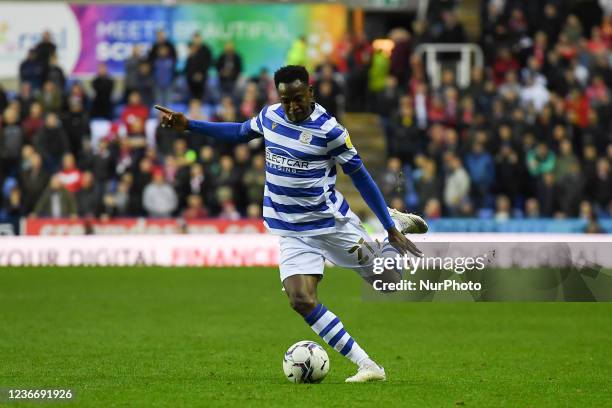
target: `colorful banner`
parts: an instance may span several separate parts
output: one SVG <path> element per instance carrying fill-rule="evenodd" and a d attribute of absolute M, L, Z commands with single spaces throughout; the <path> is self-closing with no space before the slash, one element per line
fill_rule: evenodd
<path fill-rule="evenodd" d="M 136 266 L 140 265 L 155 266 L 273 266 L 279 264 L 279 245 L 277 236 L 264 234 L 253 240 L 252 235 L 235 234 L 223 235 L 164 235 L 142 236 L 127 235 L 123 236 L 72 236 L 28 237 L 0 237 L 0 267 L 11 266 Z"/>
<path fill-rule="evenodd" d="M 20 63 L 25 59 L 29 50 L 38 44 L 44 30 L 49 31 L 52 35 L 56 44 L 59 63 L 67 73 L 71 73 L 82 49 L 81 42 L 80 25 L 69 6 L 62 3 L 35 3 L 19 2 L 9 3 L 1 2 L 0 7 L 0 78 L 13 78 L 18 76 Z"/>
<path fill-rule="evenodd" d="M 236 231 L 220 234 L 176 235 L 158 231 L 157 235 L 143 235 L 137 231 L 131 230 L 124 235 L 52 236 L 0 237 L 0 267 L 11 266 L 102 266 L 113 265 L 208 266 L 270 266 L 279 264 L 279 237 L 271 234 L 243 234 Z M 493 265 L 497 268 L 531 268 L 543 266 L 563 267 L 567 262 L 589 275 L 588 279 L 595 279 L 598 268 L 612 268 L 612 254 L 609 250 L 612 239 L 610 235 L 544 234 L 439 234 L 411 235 L 427 255 L 460 257 L 475 256 L 485 253 L 491 254 L 491 249 L 495 249 Z M 518 278 L 529 276 L 514 270 Z M 419 276 L 406 271 L 405 277 Z"/>
<path fill-rule="evenodd" d="M 21 223 L 21 235 L 42 235 L 46 236 L 73 235 L 149 235 L 185 233 L 190 234 L 239 234 L 262 233 L 266 231 L 262 220 L 238 220 L 234 221 L 219 219 L 208 219 L 183 221 L 176 219 L 133 218 L 113 219 L 105 221 L 97 220 L 88 221 L 81 219 L 42 219 L 24 218 Z"/>
<path fill-rule="evenodd" d="M 161 28 L 168 32 L 169 8 L 161 6 L 135 5 L 70 5 L 72 10 L 79 24 L 82 47 L 78 60 L 73 70 L 74 74 L 90 74 L 96 72 L 97 63 L 101 61 L 106 62 L 110 71 L 115 74 L 123 73 L 124 61 L 129 58 L 135 45 L 142 45 L 144 50 L 148 50 L 155 37 L 156 31 Z"/>
<path fill-rule="evenodd" d="M 173 6 L 143 5 L 121 5 L 41 3 L 26 3 L 0 4 L 0 77 L 15 77 L 28 50 L 36 44 L 43 30 L 50 30 L 58 46 L 60 64 L 67 73 L 86 75 L 95 74 L 98 62 L 105 61 L 113 74 L 122 74 L 125 60 L 130 56 L 135 44 L 142 45 L 146 52 L 154 40 L 156 31 L 160 28 L 165 29 L 176 46 L 179 57 L 179 67 L 187 55 L 187 43 L 194 32 L 200 32 L 216 58 L 222 51 L 225 43 L 232 42 L 243 59 L 244 73 L 256 75 L 263 66 L 272 71 L 284 64 L 288 52 L 295 39 L 302 35 L 307 37 L 309 59 L 312 66 L 334 52 L 336 42 L 341 39 L 346 30 L 346 8 L 341 5 L 295 4 L 189 4 Z"/>

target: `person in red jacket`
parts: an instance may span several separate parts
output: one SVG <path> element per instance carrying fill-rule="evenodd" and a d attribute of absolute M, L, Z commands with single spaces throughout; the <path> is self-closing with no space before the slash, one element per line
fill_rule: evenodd
<path fill-rule="evenodd" d="M 62 170 L 58 174 L 59 179 L 64 186 L 69 192 L 74 194 L 81 189 L 81 181 L 82 175 L 80 170 L 76 166 L 75 158 L 72 153 L 68 153 L 63 156 L 62 165 Z"/>
<path fill-rule="evenodd" d="M 495 60 L 493 67 L 494 76 L 495 82 L 498 86 L 503 83 L 507 72 L 512 71 L 517 71 L 520 67 L 516 59 L 512 55 L 508 48 L 501 48 L 499 52 L 498 56 Z"/>
<path fill-rule="evenodd" d="M 126 126 L 128 135 L 132 135 L 141 131 L 144 127 L 145 122 L 149 116 L 149 108 L 142 103 L 141 95 L 136 90 L 130 93 L 128 99 L 128 103 L 122 112 L 120 119 Z"/>

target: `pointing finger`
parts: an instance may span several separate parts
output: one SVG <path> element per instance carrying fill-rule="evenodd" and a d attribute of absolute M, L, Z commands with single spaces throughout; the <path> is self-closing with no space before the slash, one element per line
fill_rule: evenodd
<path fill-rule="evenodd" d="M 174 112 L 168 108 L 164 107 L 160 105 L 154 105 L 154 108 L 164 113 L 168 114 L 172 114 Z"/>

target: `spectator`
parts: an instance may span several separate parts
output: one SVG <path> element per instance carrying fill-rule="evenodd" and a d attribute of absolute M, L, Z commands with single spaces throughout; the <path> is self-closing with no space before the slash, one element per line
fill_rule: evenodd
<path fill-rule="evenodd" d="M 138 85 L 135 90 L 139 93 L 143 103 L 147 106 L 152 106 L 155 101 L 155 79 L 153 76 L 151 65 L 148 61 L 141 61 L 138 67 Z M 128 95 L 128 101 L 131 93 L 131 91 Z"/>
<path fill-rule="evenodd" d="M 124 69 L 125 74 L 124 85 L 124 101 L 127 102 L 129 94 L 133 91 L 137 91 L 140 90 L 140 82 L 141 78 L 139 76 L 140 64 L 145 61 L 142 56 L 142 49 L 140 45 L 133 45 L 130 57 L 125 60 Z"/>
<path fill-rule="evenodd" d="M 231 156 L 227 155 L 221 157 L 219 162 L 220 166 L 220 172 L 215 178 L 215 189 L 217 193 L 217 205 L 222 208 L 226 201 L 232 201 L 232 206 L 235 210 L 234 200 L 236 199 L 236 189 L 240 181 L 239 173 L 235 166 L 234 161 Z"/>
<path fill-rule="evenodd" d="M 593 197 L 596 205 L 602 210 L 607 208 L 612 197 L 612 173 L 610 169 L 610 164 L 607 158 L 600 158 L 597 160 L 595 177 L 591 184 L 593 191 Z"/>
<path fill-rule="evenodd" d="M 77 157 L 79 157 L 83 144 L 83 139 L 88 138 L 90 133 L 90 125 L 89 116 L 85 110 L 83 100 L 76 97 L 71 97 L 68 101 L 68 111 L 64 113 L 62 123 L 70 145 L 71 152 Z"/>
<path fill-rule="evenodd" d="M 437 219 L 441 217 L 442 215 L 441 205 L 439 200 L 434 198 L 432 198 L 425 203 L 425 206 L 423 212 L 424 216 L 429 219 Z"/>
<path fill-rule="evenodd" d="M 203 206 L 202 197 L 196 194 L 193 194 L 188 197 L 187 202 L 187 207 L 184 211 L 182 217 L 187 220 L 194 219 L 202 219 L 207 217 L 208 215 L 204 207 Z"/>
<path fill-rule="evenodd" d="M 220 219 L 224 219 L 228 220 L 233 221 L 240 219 L 240 213 L 236 209 L 233 201 L 227 199 L 221 200 L 221 206 L 222 210 L 219 216 Z"/>
<path fill-rule="evenodd" d="M 511 216 L 511 204 L 510 200 L 507 196 L 503 195 L 498 195 L 496 201 L 495 221 L 507 221 Z"/>
<path fill-rule="evenodd" d="M 106 194 L 103 199 L 103 214 L 108 217 L 115 217 L 126 216 L 128 212 L 128 208 L 130 197 L 130 189 L 133 179 L 130 173 L 124 175 L 119 183 L 115 192 Z"/>
<path fill-rule="evenodd" d="M 537 177 L 545 173 L 553 171 L 555 166 L 556 158 L 555 154 L 551 151 L 545 143 L 539 143 L 536 148 L 527 152 L 527 165 L 529 173 L 533 177 Z"/>
<path fill-rule="evenodd" d="M 442 17 L 443 23 L 440 30 L 434 36 L 434 41 L 441 43 L 462 43 L 466 42 L 466 37 L 464 29 L 462 25 L 458 20 L 456 15 L 454 11 L 446 11 L 442 13 Z"/>
<path fill-rule="evenodd" d="M 513 104 L 517 102 L 522 90 L 522 88 L 518 80 L 518 77 L 516 71 L 508 71 L 505 76 L 505 82 L 498 87 L 498 93 L 502 99 L 500 102 L 503 104 L 505 102 L 509 105 Z"/>
<path fill-rule="evenodd" d="M 29 159 L 29 167 L 22 170 L 19 175 L 19 183 L 21 190 L 23 210 L 25 214 L 30 214 L 33 210 L 37 201 L 43 193 L 46 188 L 49 181 L 49 176 L 42 165 L 42 157 L 37 153 L 33 153 Z"/>
<path fill-rule="evenodd" d="M 165 47 L 168 49 L 168 56 L 173 60 L 172 66 L 176 66 L 177 54 L 176 49 L 172 43 L 167 37 L 165 30 L 159 29 L 156 33 L 156 38 L 149 52 L 148 60 L 152 67 L 154 65 L 154 61 L 159 54 L 159 49 Z"/>
<path fill-rule="evenodd" d="M 52 54 L 49 59 L 49 63 L 44 81 L 49 81 L 53 82 L 60 91 L 63 92 L 65 88 L 66 82 L 65 73 L 64 75 L 63 69 L 59 66 L 56 54 Z"/>
<path fill-rule="evenodd" d="M 387 143 L 387 153 L 390 154 L 389 148 L 394 132 L 392 121 L 398 110 L 398 106 L 400 105 L 400 92 L 397 80 L 394 76 L 387 77 L 385 87 L 379 96 L 379 98 L 376 102 L 377 112 L 380 116 L 383 129 Z M 404 100 L 403 104 L 407 104 L 412 106 L 412 99 L 408 96 L 402 96 Z M 320 103 L 320 99 L 315 91 L 315 97 Z"/>
<path fill-rule="evenodd" d="M 306 36 L 302 35 L 295 39 L 290 48 L 287 55 L 286 61 L 286 65 L 300 65 L 308 67 L 308 63 L 307 44 Z"/>
<path fill-rule="evenodd" d="M 164 180 L 164 176 L 162 170 L 154 170 L 152 181 L 144 188 L 143 195 L 142 204 L 149 216 L 160 218 L 166 217 L 170 217 L 175 210 L 177 209 L 178 201 L 176 193 L 172 187 Z"/>
<path fill-rule="evenodd" d="M 114 85 L 114 80 L 109 76 L 107 65 L 104 63 L 99 63 L 98 66 L 97 75 L 92 82 L 92 87 L 94 91 L 94 96 L 91 109 L 91 117 L 96 118 L 112 119 L 113 115 L 113 107 L 112 96 Z"/>
<path fill-rule="evenodd" d="M 249 148 L 246 144 L 240 144 L 235 146 L 233 151 L 234 163 L 238 179 L 235 199 L 234 199 L 236 206 L 239 211 L 246 211 L 246 206 L 248 205 L 246 191 L 241 184 L 245 174 L 251 167 L 251 154 Z"/>
<path fill-rule="evenodd" d="M 194 33 L 189 44 L 189 54 L 185 66 L 185 75 L 190 93 L 190 98 L 199 100 L 203 99 L 208 77 L 208 72 L 212 62 L 212 54 L 209 47 L 204 43 L 199 33 Z"/>
<path fill-rule="evenodd" d="M 375 103 L 380 97 L 386 85 L 386 79 L 389 73 L 390 63 L 389 59 L 384 54 L 382 50 L 377 49 L 373 52 L 370 65 L 368 71 L 368 88 L 370 105 L 367 110 L 375 110 Z"/>
<path fill-rule="evenodd" d="M 253 220 L 261 220 L 262 216 L 262 214 L 261 205 L 260 205 L 253 203 L 248 205 L 247 210 L 247 218 Z"/>
<path fill-rule="evenodd" d="M 35 54 L 37 58 L 39 63 L 43 69 L 42 74 L 42 78 L 46 78 L 48 73 L 50 59 L 52 55 L 56 54 L 57 47 L 53 41 L 51 32 L 47 30 L 42 33 L 41 38 L 39 42 L 35 47 Z"/>
<path fill-rule="evenodd" d="M 391 129 L 391 138 L 388 140 L 387 149 L 390 155 L 395 156 L 408 163 L 412 162 L 415 155 L 424 149 L 425 141 L 423 137 L 422 131 L 418 128 L 412 106 L 409 100 L 405 103 L 401 104 L 399 112 L 396 113 L 392 120 Z"/>
<path fill-rule="evenodd" d="M 244 121 L 248 120 L 253 117 L 258 115 L 259 111 L 261 111 L 261 107 L 259 103 L 258 89 L 255 82 L 249 81 L 246 86 L 245 91 L 242 97 L 239 110 L 240 114 L 240 121 Z"/>
<path fill-rule="evenodd" d="M 123 110 L 120 117 L 122 123 L 126 126 L 128 135 L 144 135 L 144 126 L 149 114 L 149 108 L 142 103 L 141 95 L 136 90 L 128 96 L 128 103 Z"/>
<path fill-rule="evenodd" d="M 368 72 L 368 68 L 371 62 L 373 49 L 370 43 L 362 33 L 356 33 L 352 43 L 352 47 L 347 60 L 348 70 L 346 78 L 347 102 L 347 110 L 357 112 L 365 110 L 367 100 Z"/>
<path fill-rule="evenodd" d="M 473 193 L 473 201 L 476 207 L 481 208 L 487 206 L 487 199 L 495 177 L 495 170 L 493 160 L 490 154 L 484 150 L 483 146 L 479 143 L 474 143 L 471 153 L 467 154 L 465 158 L 465 165 L 468 171 L 472 185 Z"/>
<path fill-rule="evenodd" d="M 76 217 L 77 215 L 77 207 L 75 198 L 63 185 L 59 175 L 55 175 L 51 179 L 48 187 L 38 201 L 34 209 L 33 215 L 37 217 L 57 218 Z"/>
<path fill-rule="evenodd" d="M 161 123 L 159 123 L 155 131 L 155 141 L 156 151 L 163 156 L 173 153 L 173 145 L 175 140 L 179 137 L 181 137 L 181 135 L 173 129 L 165 127 L 161 127 Z M 206 139 L 203 135 L 192 134 L 192 140 L 197 143 L 201 139 Z M 189 117 L 195 119 L 191 114 Z"/>
<path fill-rule="evenodd" d="M 155 94 L 155 100 L 160 104 L 165 106 L 169 104 L 171 100 L 171 90 L 174 74 L 174 62 L 175 62 L 170 53 L 169 47 L 162 45 L 157 48 L 157 52 L 152 62 L 154 82 L 155 84 L 154 90 Z"/>
<path fill-rule="evenodd" d="M 108 181 L 116 179 L 115 167 L 116 169 L 116 159 L 111 151 L 108 141 L 103 139 L 99 141 L 97 152 L 93 155 L 91 144 L 86 140 L 80 156 L 91 155 L 91 163 L 89 169 L 95 176 L 95 181 L 100 191 L 104 191 Z M 87 166 L 81 166 L 87 169 Z"/>
<path fill-rule="evenodd" d="M 186 203 L 189 196 L 194 195 L 198 195 L 205 198 L 207 205 L 210 201 L 210 190 L 208 187 L 209 181 L 206 179 L 202 165 L 198 163 L 193 163 L 189 168 L 189 174 L 187 179 L 184 179 L 177 183 L 177 192 L 179 196 L 179 201 L 182 203 Z"/>
<path fill-rule="evenodd" d="M 390 200 L 395 196 L 403 196 L 405 192 L 404 187 L 402 171 L 402 164 L 399 158 L 395 157 L 390 157 L 387 162 L 387 167 L 381 176 L 380 187 L 382 194 Z"/>
<path fill-rule="evenodd" d="M 566 172 L 561 173 L 560 177 L 554 177 L 557 182 L 557 188 L 559 196 L 559 209 L 565 216 L 574 217 L 578 216 L 579 204 L 583 195 L 584 184 L 585 185 L 578 162 L 577 162 L 570 163 Z"/>
<path fill-rule="evenodd" d="M 81 181 L 81 187 L 76 194 L 76 198 L 79 216 L 87 218 L 96 217 L 100 214 L 100 193 L 94 183 L 94 178 L 92 172 L 87 171 L 82 174 Z"/>
<path fill-rule="evenodd" d="M 57 114 L 53 113 L 48 113 L 45 119 L 45 126 L 34 136 L 34 145 L 36 149 L 41 155 L 47 169 L 52 173 L 58 170 L 62 156 L 70 150 L 68 138 L 64 130 L 60 126 L 59 120 Z"/>
<path fill-rule="evenodd" d="M 50 81 L 44 82 L 42 91 L 36 100 L 42 105 L 45 112 L 51 112 L 58 113 L 62 110 L 63 106 L 63 99 L 62 90 L 58 88 L 54 82 Z"/>
<path fill-rule="evenodd" d="M 551 42 L 556 43 L 560 32 L 562 24 L 562 20 L 558 10 L 557 5 L 553 2 L 547 2 L 544 6 L 544 15 L 540 25 L 545 33 L 547 37 Z"/>
<path fill-rule="evenodd" d="M 418 177 L 415 181 L 415 190 L 418 196 L 421 211 L 425 211 L 427 203 L 433 200 L 440 201 L 442 194 L 442 184 L 440 179 L 437 174 L 437 170 L 435 161 L 423 157 L 422 162 L 421 171 Z"/>
<path fill-rule="evenodd" d="M 415 88 L 414 97 L 415 114 L 415 118 L 417 125 L 420 129 L 425 129 L 428 124 L 429 120 L 428 111 L 428 107 L 427 86 L 423 83 L 418 83 Z M 401 98 L 400 101 L 401 104 Z"/>
<path fill-rule="evenodd" d="M 571 142 L 565 139 L 561 141 L 560 146 L 559 154 L 556 160 L 554 172 L 555 172 L 555 178 L 558 180 L 562 180 L 569 173 L 572 166 L 578 166 L 579 168 L 579 163 L 578 159 L 573 152 L 573 148 Z"/>
<path fill-rule="evenodd" d="M 407 211 L 406 204 L 402 197 L 393 197 L 390 203 L 390 207 L 396 209 L 401 212 L 405 212 Z"/>
<path fill-rule="evenodd" d="M 576 15 L 572 14 L 568 16 L 564 26 L 562 30 L 562 34 L 567 37 L 568 41 L 573 44 L 577 44 L 582 36 L 582 26 L 579 20 Z"/>
<path fill-rule="evenodd" d="M 534 198 L 530 198 L 526 200 L 525 205 L 525 214 L 526 218 L 534 219 L 536 218 L 540 218 L 541 216 L 540 212 L 540 208 L 538 200 Z"/>
<path fill-rule="evenodd" d="M 62 170 L 58 174 L 60 180 L 64 186 L 70 193 L 75 194 L 81 189 L 82 185 L 81 183 L 82 175 L 81 171 L 76 167 L 76 163 L 75 158 L 71 153 L 68 153 L 63 156 L 62 163 Z"/>
<path fill-rule="evenodd" d="M 225 96 L 221 99 L 221 103 L 216 113 L 214 121 L 225 122 L 234 122 L 238 121 L 237 112 L 231 97 L 229 96 Z"/>
<path fill-rule="evenodd" d="M 267 68 L 263 67 L 260 71 L 260 73 L 257 79 L 257 82 L 259 90 L 259 94 L 265 97 L 263 101 L 264 104 L 272 104 L 277 103 L 278 97 L 274 81 L 270 76 Z"/>
<path fill-rule="evenodd" d="M 408 83 L 409 76 L 410 58 L 411 49 L 410 48 L 410 33 L 404 29 L 395 29 L 390 32 L 389 37 L 394 43 L 393 49 L 390 56 L 390 74 L 395 78 L 403 89 Z"/>
<path fill-rule="evenodd" d="M 251 167 L 245 171 L 242 177 L 242 183 L 245 189 L 247 203 L 261 205 L 265 182 L 265 159 L 263 155 L 255 155 L 253 158 Z"/>
<path fill-rule="evenodd" d="M 465 208 L 464 204 L 468 202 L 470 185 L 470 180 L 469 176 L 458 157 L 452 154 L 447 158 L 448 174 L 445 181 L 444 192 L 444 204 L 448 209 L 451 216 L 456 216 L 461 214 Z"/>
<path fill-rule="evenodd" d="M 525 170 L 520 161 L 517 152 L 512 148 L 510 144 L 503 144 L 495 160 L 496 164 L 495 172 L 496 178 L 496 192 L 509 197 L 514 202 L 524 190 L 524 184 Z"/>
<path fill-rule="evenodd" d="M 494 62 L 493 67 L 494 77 L 496 85 L 500 85 L 504 80 L 508 72 L 514 71 L 515 73 L 520 68 L 519 64 L 513 56 L 508 48 L 501 48 L 498 53 L 498 56 Z"/>
<path fill-rule="evenodd" d="M 538 114 L 543 108 L 548 101 L 550 97 L 549 92 L 543 84 L 535 79 L 534 76 L 528 76 L 526 85 L 520 90 L 520 100 L 524 107 L 528 108 L 532 106 Z"/>
<path fill-rule="evenodd" d="M 512 9 L 510 16 L 507 23 L 508 31 L 508 39 L 511 45 L 516 47 L 519 46 L 520 42 L 528 33 L 528 23 L 522 10 L 519 7 Z"/>
<path fill-rule="evenodd" d="M 321 106 L 323 106 L 330 115 L 339 118 L 339 104 L 342 90 L 340 85 L 334 78 L 334 74 L 333 67 L 329 64 L 324 64 L 321 69 L 321 72 L 318 80 L 314 84 L 313 88 L 315 99 Z"/>
<path fill-rule="evenodd" d="M 12 171 L 17 168 L 24 139 L 23 131 L 18 124 L 19 118 L 19 111 L 15 108 L 8 108 L 4 111 L 3 120 L 4 122 L 0 128 L 0 161 L 2 164 L 0 167 L 0 172 L 4 169 L 5 174 L 11 174 Z"/>
<path fill-rule="evenodd" d="M 28 82 L 32 88 L 36 90 L 40 89 L 42 85 L 43 81 L 44 67 L 38 57 L 35 49 L 30 49 L 25 60 L 20 64 L 19 73 L 19 80 L 21 84 Z"/>
<path fill-rule="evenodd" d="M 32 104 L 36 102 L 38 98 L 38 95 L 35 95 L 32 86 L 29 82 L 21 82 L 18 95 L 14 98 L 13 102 L 18 103 L 20 108 L 20 118 L 25 118 L 29 113 Z"/>
<path fill-rule="evenodd" d="M 231 95 L 234 93 L 236 81 L 242 71 L 242 61 L 240 56 L 236 52 L 233 43 L 229 42 L 225 44 L 223 53 L 218 57 L 216 64 L 216 68 L 218 72 L 222 92 L 226 95 Z"/>
<path fill-rule="evenodd" d="M 554 174 L 550 172 L 543 173 L 541 178 L 538 182 L 538 200 L 542 215 L 546 217 L 551 217 L 556 214 L 560 209 L 559 201 L 560 193 L 555 182 Z"/>
<path fill-rule="evenodd" d="M 20 216 L 26 215 L 23 208 L 22 203 L 22 198 L 21 191 L 18 185 L 14 185 L 10 190 L 6 198 L 2 204 L 0 208 L 0 218 L 4 217 L 4 219 L 13 225 L 14 231 L 18 231 Z"/>

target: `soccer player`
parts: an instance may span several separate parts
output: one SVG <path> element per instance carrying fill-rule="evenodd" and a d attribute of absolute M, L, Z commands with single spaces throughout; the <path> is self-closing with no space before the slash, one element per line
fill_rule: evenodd
<path fill-rule="evenodd" d="M 387 231 L 387 242 L 397 251 L 422 256 L 422 252 L 403 234 L 427 232 L 428 226 L 419 216 L 388 209 L 381 193 L 368 172 L 351 141 L 348 131 L 314 101 L 307 70 L 301 66 L 289 65 L 279 69 L 273 76 L 281 103 L 266 107 L 255 117 L 243 123 L 218 123 L 190 120 L 182 114 L 159 106 L 162 126 L 207 135 L 221 141 L 239 143 L 263 136 L 266 156 L 266 180 L 263 203 L 263 217 L 267 230 L 280 236 L 280 277 L 293 309 L 302 315 L 308 325 L 329 345 L 358 366 L 358 373 L 346 379 L 347 383 L 386 380 L 385 370 L 374 362 L 345 329 L 339 318 L 317 300 L 317 286 L 322 277 L 326 258 L 338 266 L 355 269 L 367 282 L 372 283 L 378 276 L 372 272 L 371 256 L 365 258 L 365 247 L 371 249 L 372 239 L 367 234 L 343 197 L 335 188 L 336 162 L 349 177 Z"/>

